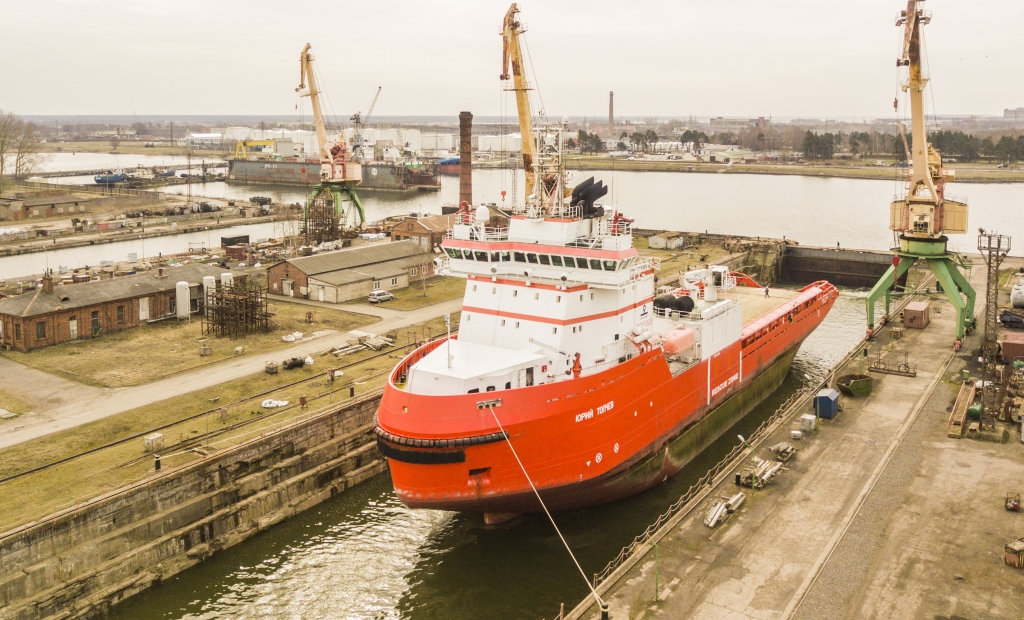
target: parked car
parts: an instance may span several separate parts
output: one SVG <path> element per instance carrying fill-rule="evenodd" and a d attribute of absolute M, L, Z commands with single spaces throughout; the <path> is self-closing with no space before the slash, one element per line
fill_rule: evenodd
<path fill-rule="evenodd" d="M 369 294 L 368 299 L 370 303 L 379 303 L 396 299 L 395 298 L 394 295 L 388 291 L 375 290 Z"/>

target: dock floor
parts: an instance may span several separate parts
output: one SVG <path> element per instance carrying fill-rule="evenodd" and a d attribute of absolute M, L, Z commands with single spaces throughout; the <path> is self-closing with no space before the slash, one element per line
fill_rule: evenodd
<path fill-rule="evenodd" d="M 751 492 L 737 513 L 713 530 L 703 524 L 704 513 L 717 498 L 738 492 L 728 477 L 659 541 L 657 574 L 660 591 L 655 603 L 655 559 L 650 551 L 614 575 L 599 589 L 615 620 L 653 618 L 744 619 L 889 618 L 1019 618 L 1024 616 L 1024 573 L 1003 563 L 1003 545 L 1024 533 L 1024 516 L 1003 509 L 1006 492 L 1020 492 L 1024 482 L 1024 447 L 1013 433 L 1008 443 L 946 437 L 948 416 L 959 389 L 959 373 L 967 366 L 977 379 L 976 353 L 982 335 L 974 334 L 959 354 L 952 355 L 953 311 L 946 301 L 934 301 L 931 324 L 924 330 L 907 329 L 894 348 L 910 350 L 910 361 L 918 363 L 918 376 L 875 375 L 875 390 L 865 398 L 844 398 L 844 409 L 835 420 L 819 420 L 820 428 L 797 442 L 799 453 L 768 488 Z M 768 446 L 789 439 L 790 425 L 786 422 L 754 448 L 754 455 L 769 459 Z M 599 618 L 593 601 L 579 605 L 568 618 Z M 982 269 L 972 274 L 976 290 L 984 291 Z M 887 329 L 871 347 L 889 342 Z M 852 361 L 845 371 L 859 372 L 859 361 Z"/>

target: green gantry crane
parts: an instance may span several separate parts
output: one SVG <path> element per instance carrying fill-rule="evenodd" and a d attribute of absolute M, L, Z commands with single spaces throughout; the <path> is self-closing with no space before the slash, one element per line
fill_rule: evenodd
<path fill-rule="evenodd" d="M 954 179 L 954 171 L 944 169 L 939 152 L 928 143 L 923 106 L 923 91 L 928 79 L 922 75 L 921 54 L 921 27 L 930 22 L 930 16 L 919 7 L 922 0 L 909 0 L 907 10 L 900 13 L 896 25 L 904 28 L 902 55 L 897 61 L 898 66 L 908 66 L 909 76 L 902 89 L 909 94 L 912 120 L 912 141 L 911 168 L 904 195 L 890 204 L 890 227 L 898 236 L 898 247 L 894 248 L 893 264 L 871 290 L 867 298 L 868 336 L 873 334 L 875 303 L 884 297 L 885 321 L 889 318 L 891 289 L 918 260 L 925 260 L 956 311 L 956 344 L 960 343 L 968 331 L 974 328 L 974 309 L 976 294 L 958 267 L 965 267 L 962 256 L 948 250 L 946 234 L 966 234 L 968 208 L 965 199 L 946 196 L 945 186 Z"/>

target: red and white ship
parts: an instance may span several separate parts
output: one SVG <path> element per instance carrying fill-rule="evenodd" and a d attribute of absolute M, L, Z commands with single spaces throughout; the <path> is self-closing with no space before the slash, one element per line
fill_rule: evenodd
<path fill-rule="evenodd" d="M 483 512 L 491 522 L 512 514 L 540 510 L 530 479 L 550 509 L 568 509 L 616 500 L 644 490 L 666 479 L 780 385 L 801 342 L 822 322 L 837 297 L 837 289 L 824 281 L 793 291 L 771 289 L 770 296 L 750 278 L 713 266 L 681 274 L 679 288 L 655 297 L 656 259 L 640 255 L 632 244 L 631 221 L 594 204 L 608 189 L 590 179 L 569 190 L 560 159 L 565 127 L 557 125 L 537 130 L 538 180 L 525 205 L 514 210 L 507 227 L 495 227 L 488 208 L 463 209 L 443 246 L 448 271 L 468 278 L 458 337 L 429 342 L 405 357 L 389 377 L 378 412 L 377 444 L 389 461 L 395 492 L 408 507 Z"/>

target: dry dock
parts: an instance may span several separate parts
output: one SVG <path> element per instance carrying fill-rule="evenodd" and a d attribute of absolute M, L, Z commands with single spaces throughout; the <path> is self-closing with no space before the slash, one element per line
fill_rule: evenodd
<path fill-rule="evenodd" d="M 870 345 L 871 360 L 879 346 L 906 352 L 917 367 L 916 377 L 875 373 L 875 389 L 868 397 L 844 398 L 844 408 L 835 420 L 819 420 L 819 429 L 792 443 L 800 449 L 781 474 L 763 491 L 734 486 L 734 474 L 748 466 L 752 456 L 772 458 L 767 447 L 790 438 L 790 422 L 783 422 L 727 467 L 668 525 L 655 534 L 650 543 L 644 544 L 597 588 L 614 619 L 665 618 L 1005 618 L 1023 616 L 1022 572 L 1003 564 L 1003 545 L 1022 534 L 1024 516 L 1003 509 L 1006 492 L 1019 492 L 1024 473 L 1019 434 L 1004 442 L 946 438 L 947 424 L 964 367 L 977 379 L 976 352 L 982 337 L 975 333 L 959 354 L 952 351 L 953 314 L 946 301 L 934 301 L 932 323 L 924 330 L 905 329 L 903 338 L 893 342 L 885 332 Z M 711 530 L 703 522 L 705 511 L 720 498 L 740 491 L 747 493 L 746 503 L 724 523 Z M 591 596 L 566 617 L 597 619 L 599 612 Z M 982 270 L 974 270 L 973 285 L 984 291 Z M 812 411 L 810 403 L 797 408 L 792 419 Z M 858 372 L 860 360 L 850 361 L 844 372 Z"/>

